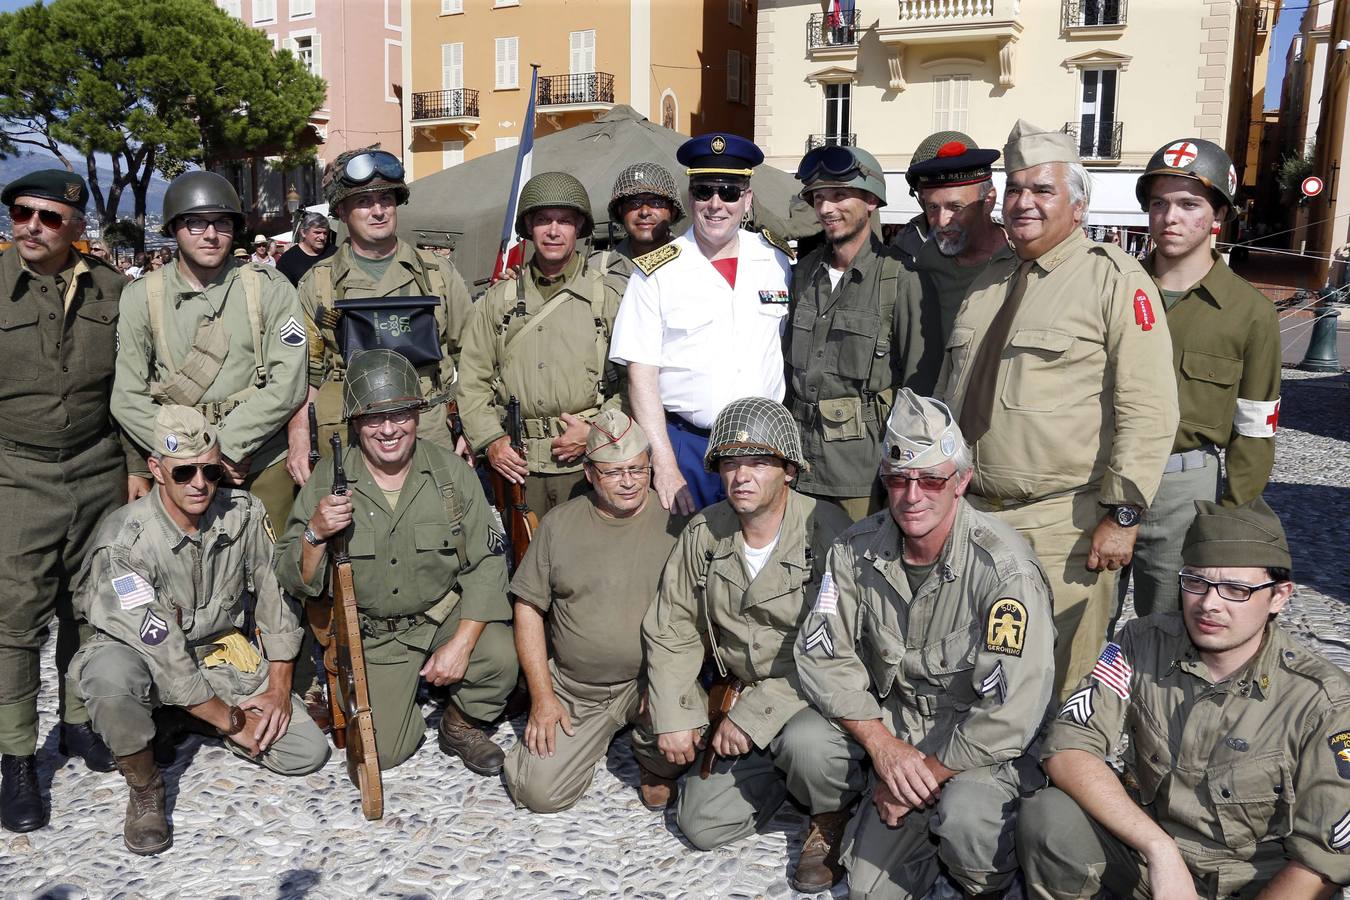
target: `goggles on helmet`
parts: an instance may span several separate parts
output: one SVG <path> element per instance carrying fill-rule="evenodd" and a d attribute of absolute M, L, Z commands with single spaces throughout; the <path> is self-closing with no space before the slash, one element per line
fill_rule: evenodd
<path fill-rule="evenodd" d="M 802 158 L 795 176 L 799 180 L 806 182 L 818 179 L 823 175 L 837 181 L 848 181 L 858 176 L 884 178 L 883 174 L 860 162 L 850 147 L 845 146 L 829 145 L 811 150 Z"/>
<path fill-rule="evenodd" d="M 377 174 L 387 180 L 394 181 L 403 181 L 405 176 L 404 167 L 399 159 L 388 151 L 376 150 L 359 154 L 347 160 L 340 175 L 342 182 L 351 185 L 362 185 L 372 180 Z"/>

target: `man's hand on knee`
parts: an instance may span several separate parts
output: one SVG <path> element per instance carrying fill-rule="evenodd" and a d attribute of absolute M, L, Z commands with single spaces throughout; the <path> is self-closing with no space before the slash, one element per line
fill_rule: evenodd
<path fill-rule="evenodd" d="M 893 736 L 877 742 L 875 746 L 869 749 L 875 771 L 894 797 L 914 808 L 931 806 L 937 802 L 940 790 L 938 780 L 925 762 L 925 754 L 906 742 Z"/>
<path fill-rule="evenodd" d="M 561 727 L 564 733 L 571 738 L 576 733 L 565 708 L 553 693 L 549 695 L 538 697 L 532 702 L 524 737 L 527 749 L 534 755 L 540 757 L 554 757 L 556 749 L 556 728 Z"/>
<path fill-rule="evenodd" d="M 729 718 L 724 718 L 721 722 L 712 739 L 712 746 L 715 753 L 719 756 L 726 758 L 741 756 L 750 752 L 752 743 L 748 735 Z"/>

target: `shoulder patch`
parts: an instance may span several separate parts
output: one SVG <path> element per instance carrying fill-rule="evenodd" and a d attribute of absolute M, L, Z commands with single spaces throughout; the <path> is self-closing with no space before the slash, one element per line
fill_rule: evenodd
<path fill-rule="evenodd" d="M 1343 851 L 1350 847 L 1350 810 L 1347 810 L 1343 816 L 1332 826 L 1329 837 L 1329 846 L 1335 851 Z"/>
<path fill-rule="evenodd" d="M 284 345 L 294 348 L 304 347 L 307 341 L 307 337 L 305 329 L 295 316 L 291 316 L 278 328 L 278 337 Z"/>
<path fill-rule="evenodd" d="M 672 242 L 656 249 L 633 260 L 634 265 L 647 276 L 651 276 L 660 267 L 677 258 L 680 254 L 680 248 Z"/>
<path fill-rule="evenodd" d="M 111 584 L 118 598 L 122 609 L 129 610 L 152 603 L 155 598 L 155 592 L 148 582 L 134 572 L 117 576 L 111 577 Z"/>
<path fill-rule="evenodd" d="M 1013 598 L 1001 598 L 992 605 L 988 616 L 986 628 L 985 649 L 992 652 L 1018 657 L 1022 654 L 1028 622 L 1027 610 L 1023 603 Z"/>
<path fill-rule="evenodd" d="M 152 609 L 147 611 L 139 629 L 140 638 L 143 643 L 152 646 L 162 643 L 168 635 L 168 623 L 160 617 Z"/>
<path fill-rule="evenodd" d="M 1133 301 L 1135 323 L 1145 332 L 1151 331 L 1157 320 L 1148 293 L 1141 288 L 1135 291 Z"/>
<path fill-rule="evenodd" d="M 788 241 L 772 232 L 768 228 L 763 228 L 760 233 L 768 243 L 785 254 L 791 260 L 795 261 L 795 253 Z"/>
<path fill-rule="evenodd" d="M 823 622 L 810 634 L 806 636 L 803 646 L 803 651 L 809 654 L 818 647 L 824 655 L 831 659 L 835 658 L 835 650 L 828 623 Z"/>
<path fill-rule="evenodd" d="M 823 574 L 816 604 L 813 611 L 817 613 L 828 615 L 836 614 L 839 595 L 838 588 L 834 581 L 832 572 L 827 568 Z"/>
<path fill-rule="evenodd" d="M 1108 642 L 1099 657 L 1091 673 L 1091 677 L 1102 684 L 1123 700 L 1130 700 L 1132 669 L 1120 645 L 1114 642 Z"/>
<path fill-rule="evenodd" d="M 1086 726 L 1095 712 L 1092 702 L 1094 685 L 1090 683 L 1071 695 L 1057 714 L 1057 718 L 1069 720 L 1081 726 Z"/>
<path fill-rule="evenodd" d="M 1350 780 L 1350 729 L 1328 736 L 1328 743 L 1336 764 L 1337 771 L 1341 778 Z"/>

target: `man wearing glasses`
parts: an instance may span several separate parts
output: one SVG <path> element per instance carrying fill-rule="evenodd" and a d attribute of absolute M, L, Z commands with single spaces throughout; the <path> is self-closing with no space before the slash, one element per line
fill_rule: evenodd
<path fill-rule="evenodd" d="M 661 572 L 685 521 L 663 509 L 652 492 L 649 442 L 639 426 L 620 410 L 608 410 L 591 421 L 583 472 L 594 490 L 565 503 L 545 516 L 511 582 L 517 654 L 529 686 L 531 707 L 523 738 L 506 757 L 505 782 L 516 804 L 544 814 L 571 808 L 585 792 L 617 731 L 631 724 L 630 740 L 639 769 L 639 795 L 647 809 L 663 810 L 674 797 L 674 781 L 685 767 L 668 762 L 657 748 L 646 706 L 640 635 L 642 619 L 657 590 Z"/>
<path fill-rule="evenodd" d="M 630 278 L 615 325 L 610 359 L 628 368 L 631 407 L 652 444 L 655 489 L 663 507 L 687 515 L 724 497 L 719 479 L 702 468 L 710 427 L 720 410 L 734 399 L 753 395 L 781 402 L 785 391 L 782 340 L 789 302 L 790 263 L 787 245 L 771 234 L 750 232 L 741 226 L 750 216 L 753 196 L 749 179 L 764 155 L 751 141 L 720 132 L 691 138 L 676 153 L 690 179 L 692 228 L 671 242 L 633 261 L 638 271 Z"/>
<path fill-rule="evenodd" d="M 624 276 L 631 275 L 631 261 L 664 246 L 672 240 L 671 228 L 684 217 L 673 177 L 663 166 L 649 162 L 640 162 L 625 168 L 616 178 L 608 208 L 611 223 L 620 223 L 625 236 L 615 247 L 616 253 L 630 264 L 625 267 Z"/>
<path fill-rule="evenodd" d="M 82 564 L 97 521 L 117 505 L 148 490 L 143 461 L 131 448 L 122 449 L 109 413 L 119 296 L 126 282 L 114 269 L 71 248 L 83 232 L 88 191 L 82 179 L 62 169 L 36 171 L 11 181 L 0 196 L 14 224 L 14 244 L 0 254 L 0 376 L 0 577 L 0 826 L 15 832 L 42 828 L 50 818 L 39 789 L 35 755 L 38 730 L 39 652 L 54 614 L 58 623 L 56 657 L 61 724 L 60 753 L 81 756 L 92 770 L 108 772 L 115 766 L 108 750 L 93 732 L 82 700 L 65 677 L 69 661 L 79 645 L 81 629 L 70 606 L 69 585 Z"/>
<path fill-rule="evenodd" d="M 156 484 L 148 495 L 114 512 L 102 522 L 88 562 L 81 572 L 74 606 L 98 632 L 78 653 L 71 670 L 86 698 L 94 727 L 110 747 L 130 790 L 123 832 L 126 849 L 141 855 L 156 855 L 172 846 L 172 832 L 165 813 L 165 782 L 152 750 L 161 707 L 181 709 L 221 736 L 231 751 L 282 775 L 304 775 L 321 768 L 330 754 L 325 739 L 291 690 L 291 679 L 302 630 L 293 607 L 283 596 L 272 566 L 273 542 L 263 503 L 247 492 L 220 485 L 226 474 L 219 433 L 197 409 L 165 404 L 157 409 L 148 465 Z"/>
<path fill-rule="evenodd" d="M 801 428 L 804 454 L 811 467 L 798 480 L 797 490 L 841 504 L 855 522 L 880 507 L 875 454 L 895 390 L 906 384 L 925 394 L 931 390 L 940 364 L 942 347 L 933 314 L 925 336 L 923 325 L 923 284 L 904 264 L 898 251 L 885 245 L 871 230 L 871 215 L 886 202 L 885 174 L 873 156 L 861 148 L 830 146 L 814 149 L 804 157 L 795 176 L 803 182 L 802 197 L 813 205 L 826 242 L 798 263 L 793 272 L 791 321 L 784 345 L 788 368 L 788 407 Z"/>
<path fill-rule="evenodd" d="M 1017 872 L 1012 838 L 1020 795 L 1044 782 L 1029 751 L 1052 699 L 1054 627 L 1047 581 L 1027 543 L 1010 527 L 973 508 L 963 497 L 973 472 L 969 448 L 946 406 L 905 389 L 900 392 L 887 424 L 880 469 L 890 508 L 855 525 L 832 547 L 820 596 L 797 634 L 796 657 L 804 691 L 811 702 L 861 744 L 872 762 L 871 797 L 855 813 L 851 841 L 843 856 L 854 898 L 923 898 L 942 873 L 955 881 L 966 896 L 1000 896 Z"/>
<path fill-rule="evenodd" d="M 1046 731 L 1042 748 L 1043 766 L 1053 785 L 1024 801 L 1018 847 L 1029 895 L 1041 898 L 1090 898 L 1102 887 L 1117 895 L 1163 898 L 1229 897 L 1304 900 L 1335 897 L 1350 880 L 1350 676 L 1294 638 L 1275 621 L 1292 596 L 1291 554 L 1279 519 L 1260 497 L 1235 508 L 1200 500 L 1184 541 L 1179 586 L 1182 609 L 1131 621 L 1103 649 L 1090 675 L 1082 680 Z M 1105 761 L 1127 734 L 1123 778 Z"/>

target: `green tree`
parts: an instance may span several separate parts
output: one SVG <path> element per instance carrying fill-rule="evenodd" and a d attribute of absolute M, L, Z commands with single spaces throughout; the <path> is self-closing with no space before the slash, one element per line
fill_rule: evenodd
<path fill-rule="evenodd" d="M 1300 196 L 1302 182 L 1313 173 L 1315 162 L 1313 152 L 1309 150 L 1302 154 L 1289 154 L 1282 159 L 1277 176 L 1277 182 L 1284 193 Z"/>
<path fill-rule="evenodd" d="M 287 167 L 313 158 L 313 150 L 298 144 L 309 116 L 323 104 L 327 86 L 288 51 L 274 51 L 269 37 L 240 23 L 207 0 L 56 0 L 0 15 L 0 81 L 10 84 L 0 95 L 0 154 L 31 146 L 49 151 L 74 172 L 82 160 L 101 224 L 116 223 L 122 193 L 129 191 L 134 199 L 134 222 L 144 227 L 147 190 L 153 173 L 177 173 L 194 164 L 248 155 L 280 156 Z M 100 180 L 95 154 L 109 155 L 113 174 L 106 187 Z"/>

